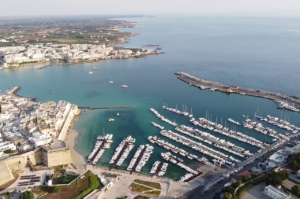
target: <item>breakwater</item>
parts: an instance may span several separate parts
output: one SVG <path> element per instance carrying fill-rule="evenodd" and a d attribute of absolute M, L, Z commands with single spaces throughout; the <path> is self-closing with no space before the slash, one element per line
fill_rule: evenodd
<path fill-rule="evenodd" d="M 126 107 L 101 107 L 97 108 L 87 107 L 79 107 L 79 109 L 92 110 L 107 109 L 127 109 L 131 107 L 127 106 L 124 106 Z"/>
<path fill-rule="evenodd" d="M 219 91 L 228 94 L 238 94 L 251 96 L 269 99 L 274 100 L 277 104 L 278 102 L 278 108 L 288 109 L 289 110 L 297 112 L 300 112 L 300 101 L 297 97 L 293 96 L 289 96 L 283 93 L 279 92 L 264 91 L 264 90 L 248 88 L 244 88 L 237 86 L 231 86 L 222 84 L 218 82 L 210 81 L 212 80 L 202 79 L 200 78 L 184 72 L 178 72 L 174 74 L 176 74 L 178 79 L 179 79 L 193 86 L 197 87 L 201 89 L 209 89 L 213 91 Z"/>

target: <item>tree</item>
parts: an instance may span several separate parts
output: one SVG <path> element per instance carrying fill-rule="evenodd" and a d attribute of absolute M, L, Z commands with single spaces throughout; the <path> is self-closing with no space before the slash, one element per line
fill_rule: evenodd
<path fill-rule="evenodd" d="M 34 199 L 34 195 L 33 192 L 29 191 L 25 191 L 21 196 L 20 199 Z"/>
<path fill-rule="evenodd" d="M 300 197 L 300 185 L 294 185 L 291 189 L 291 193 L 297 196 L 298 197 Z"/>
<path fill-rule="evenodd" d="M 233 195 L 231 193 L 225 192 L 223 198 L 224 199 L 233 199 Z"/>

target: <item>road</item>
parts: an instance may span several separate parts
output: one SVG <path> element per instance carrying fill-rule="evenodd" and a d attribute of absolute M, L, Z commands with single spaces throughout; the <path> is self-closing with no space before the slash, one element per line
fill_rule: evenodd
<path fill-rule="evenodd" d="M 199 186 L 192 190 L 188 191 L 185 193 L 180 197 L 179 198 L 189 199 L 193 199 L 200 198 L 201 195 L 201 199 L 213 199 L 215 193 L 222 189 L 226 183 L 230 181 L 230 177 L 229 179 L 225 179 L 219 182 L 215 185 L 210 188 L 205 194 L 202 194 L 203 191 L 205 187 L 203 186 Z M 250 158 L 250 160 L 240 163 L 239 167 L 243 167 L 238 173 L 234 173 L 231 177 L 234 177 L 243 172 L 249 170 L 260 163 L 261 162 L 265 160 L 265 158 L 261 156 L 265 155 L 267 157 L 271 156 L 274 153 L 272 149 L 277 143 L 277 142 L 268 147 L 261 151 L 261 153 L 256 154 Z M 286 146 L 289 141 L 285 140 L 284 142 L 279 145 L 276 149 L 276 151 L 282 149 Z M 299 136 L 299 134 L 295 135 L 294 135 L 290 137 L 295 137 Z M 228 169 L 229 171 L 233 169 Z M 267 151 L 272 150 L 269 152 Z M 226 172 L 223 173 L 226 174 Z"/>

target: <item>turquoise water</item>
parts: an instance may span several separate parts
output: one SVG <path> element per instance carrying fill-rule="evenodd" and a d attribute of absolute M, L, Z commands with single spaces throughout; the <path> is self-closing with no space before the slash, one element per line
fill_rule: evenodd
<path fill-rule="evenodd" d="M 258 98 L 236 95 L 228 95 L 217 92 L 203 91 L 184 83 L 176 78 L 174 72 L 183 71 L 191 73 L 197 76 L 231 85 L 236 85 L 283 92 L 299 97 L 300 31 L 300 21 L 295 19 L 210 18 L 172 17 L 158 17 L 156 18 L 128 19 L 139 23 L 140 29 L 124 29 L 124 31 L 134 31 L 140 35 L 130 38 L 128 46 L 137 47 L 148 44 L 160 44 L 165 54 L 145 57 L 140 59 L 114 60 L 101 61 L 100 63 L 53 66 L 40 70 L 35 70 L 35 67 L 22 67 L 18 69 L 0 71 L 0 89 L 4 90 L 14 86 L 22 86 L 18 94 L 29 97 L 34 97 L 43 102 L 51 100 L 56 101 L 63 99 L 81 106 L 98 107 L 105 107 L 130 106 L 130 109 L 118 110 L 100 110 L 84 112 L 79 118 L 74 127 L 81 135 L 78 139 L 77 151 L 86 156 L 90 153 L 95 143 L 96 136 L 101 134 L 104 127 L 106 132 L 114 134 L 114 142 L 111 149 L 107 150 L 97 165 L 106 166 L 115 149 L 122 139 L 130 135 L 137 139 L 136 146 L 121 168 L 126 168 L 138 145 L 149 143 L 146 138 L 151 135 L 158 135 L 160 131 L 149 123 L 154 121 L 173 131 L 173 127 L 162 122 L 148 110 L 153 107 L 170 120 L 175 120 L 179 124 L 186 124 L 191 126 L 188 119 L 162 109 L 164 102 L 173 108 L 177 104 L 180 109 L 184 103 L 193 110 L 195 117 L 205 117 L 207 111 L 212 114 L 213 120 L 224 120 L 230 117 L 238 121 L 242 121 L 242 115 L 253 117 L 254 112 L 259 108 L 263 115 L 270 115 L 280 117 L 282 111 L 277 109 L 273 101 Z M 156 147 L 150 160 L 142 170 L 148 173 L 154 161 L 160 158 L 160 153 L 166 150 Z M 238 127 L 239 131 L 265 141 L 272 139 L 252 130 L 248 130 Z M 166 176 L 177 178 L 185 173 L 179 168 L 171 164 Z M 291 123 L 300 126 L 299 113 L 287 112 L 285 114 L 290 116 Z M 227 137 L 222 137 L 253 152 L 258 149 Z M 89 75 L 90 66 L 98 66 L 93 75 Z M 121 89 L 122 80 L 129 85 L 128 89 Z M 183 158 L 188 163 L 195 166 L 199 163 Z M 198 152 L 181 147 L 192 153 L 201 156 Z M 115 118 L 115 122 L 109 123 L 108 118 Z M 110 77 L 114 82 L 113 86 L 108 83 Z M 285 131 L 272 126 L 281 133 Z M 220 137 L 218 133 L 210 132 Z M 120 117 L 116 116 L 119 111 Z"/>

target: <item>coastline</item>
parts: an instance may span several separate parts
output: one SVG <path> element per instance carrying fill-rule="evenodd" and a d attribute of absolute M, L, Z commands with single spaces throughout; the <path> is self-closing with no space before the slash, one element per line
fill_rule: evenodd
<path fill-rule="evenodd" d="M 65 141 L 68 146 L 70 150 L 71 155 L 73 163 L 77 168 L 78 169 L 83 169 L 85 170 L 86 165 L 86 161 L 84 156 L 78 153 L 75 149 L 76 143 L 77 145 L 76 140 L 80 134 L 76 131 L 72 129 L 68 134 Z"/>

